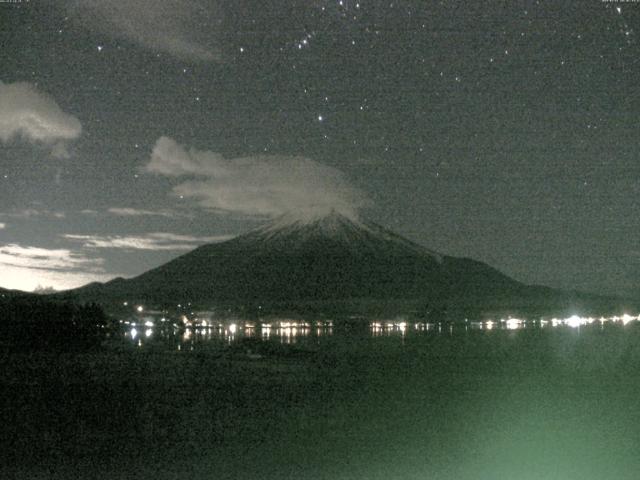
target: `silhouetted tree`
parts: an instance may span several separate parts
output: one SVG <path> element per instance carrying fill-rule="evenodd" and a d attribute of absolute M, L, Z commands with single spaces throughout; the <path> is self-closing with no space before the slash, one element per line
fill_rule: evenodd
<path fill-rule="evenodd" d="M 68 303 L 58 303 L 39 297 L 29 297 L 0 299 L 0 341 L 10 348 L 30 350 L 38 349 L 73 350 L 83 350 L 97 347 L 105 337 L 107 330 L 108 318 L 97 304 L 79 305 Z"/>

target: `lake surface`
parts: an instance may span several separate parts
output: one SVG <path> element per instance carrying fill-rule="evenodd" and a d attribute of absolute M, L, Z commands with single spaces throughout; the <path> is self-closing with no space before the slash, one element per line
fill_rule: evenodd
<path fill-rule="evenodd" d="M 136 322 L 105 352 L 77 355 L 9 355 L 2 360 L 3 400 L 2 478 L 305 479 L 637 479 L 640 474 L 640 325 L 635 317 L 584 320 L 572 317 L 555 322 L 495 320 L 489 329 L 486 323 L 461 322 L 456 325 L 413 323 L 401 318 L 392 320 L 369 319 L 350 325 L 337 321 L 320 325 L 283 319 L 260 322 L 228 321 L 218 325 L 180 330 Z"/>

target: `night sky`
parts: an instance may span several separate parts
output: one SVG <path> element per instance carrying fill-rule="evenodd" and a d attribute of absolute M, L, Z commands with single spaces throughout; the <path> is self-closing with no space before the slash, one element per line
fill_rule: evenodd
<path fill-rule="evenodd" d="M 359 211 L 362 216 L 442 253 L 479 259 L 524 282 L 610 293 L 640 292 L 639 179 L 640 52 L 638 46 L 640 3 L 584 1 L 278 1 L 119 0 L 30 1 L 0 3 L 0 286 L 28 290 L 39 287 L 69 288 L 92 281 L 139 274 L 203 243 L 225 240 L 291 208 Z"/>

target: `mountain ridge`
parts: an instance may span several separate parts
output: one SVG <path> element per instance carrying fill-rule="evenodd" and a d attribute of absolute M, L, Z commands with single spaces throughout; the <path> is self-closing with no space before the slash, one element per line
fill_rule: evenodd
<path fill-rule="evenodd" d="M 64 294 L 85 301 L 95 301 L 99 303 L 137 302 L 168 307 L 189 302 L 205 307 L 225 305 L 248 308 L 259 305 L 286 305 L 290 310 L 298 305 L 361 302 L 387 303 L 394 302 L 428 306 L 475 302 L 479 305 L 493 305 L 501 303 L 529 303 L 551 298 L 560 298 L 560 292 L 546 287 L 530 286 L 509 277 L 498 270 L 480 261 L 444 255 L 407 239 L 374 223 L 331 211 L 325 215 L 300 217 L 291 214 L 279 217 L 255 229 L 224 242 L 204 245 L 131 279 L 115 279 L 103 284 L 86 286 Z"/>

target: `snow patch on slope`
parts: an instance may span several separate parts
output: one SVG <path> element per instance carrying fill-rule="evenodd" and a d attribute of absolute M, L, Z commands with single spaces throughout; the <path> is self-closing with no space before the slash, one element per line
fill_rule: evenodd
<path fill-rule="evenodd" d="M 247 234 L 247 237 L 263 242 L 295 239 L 300 242 L 313 238 L 325 237 L 357 247 L 358 243 L 369 244 L 374 243 L 380 246 L 385 244 L 406 249 L 418 254 L 430 256 L 438 262 L 442 262 L 442 255 L 410 241 L 374 223 L 362 220 L 355 214 L 347 216 L 332 209 L 327 212 L 317 211 L 293 211 L 276 218 L 265 225 Z"/>

